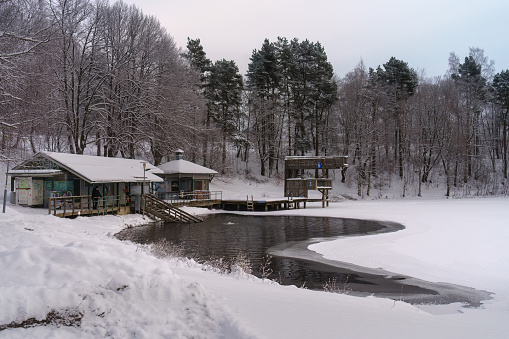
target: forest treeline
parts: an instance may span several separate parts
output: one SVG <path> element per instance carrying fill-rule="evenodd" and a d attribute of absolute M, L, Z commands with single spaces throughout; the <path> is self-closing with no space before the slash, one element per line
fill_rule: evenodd
<path fill-rule="evenodd" d="M 139 8 L 120 2 L 77 0 L 0 0 L 0 157 L 21 159 L 41 150 L 77 153 L 94 151 L 98 156 L 150 159 L 155 165 L 172 158 L 175 149 L 184 148 L 188 159 L 223 172 L 250 172 L 269 177 L 283 175 L 285 155 L 348 155 L 350 167 L 346 173 L 349 184 L 355 184 L 359 196 L 378 196 L 395 181 L 399 181 L 403 197 L 410 191 L 419 196 L 424 186 L 442 186 L 446 195 L 460 190 L 465 195 L 508 194 L 508 159 L 509 69 L 495 74 L 494 63 L 478 48 L 471 48 L 469 55 L 460 57 L 451 52 L 448 69 L 442 77 L 426 78 L 404 61 L 393 57 L 381 65 L 369 67 L 361 63 L 341 79 L 335 73 L 320 42 L 282 38 L 272 41 L 266 40 L 252 53 L 246 75 L 241 75 L 235 61 L 208 59 L 199 39 L 189 39 L 186 48 L 179 48 L 157 19 L 146 15 Z"/>

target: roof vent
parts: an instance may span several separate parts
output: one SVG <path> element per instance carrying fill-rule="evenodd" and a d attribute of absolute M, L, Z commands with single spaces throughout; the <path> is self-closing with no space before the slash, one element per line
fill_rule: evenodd
<path fill-rule="evenodd" d="M 178 160 L 179 160 L 183 159 L 183 155 L 184 151 L 180 149 L 179 149 L 175 151 L 175 159 Z"/>

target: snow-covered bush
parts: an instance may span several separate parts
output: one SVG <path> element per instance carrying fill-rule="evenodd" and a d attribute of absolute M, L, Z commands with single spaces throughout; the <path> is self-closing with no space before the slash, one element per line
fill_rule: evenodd
<path fill-rule="evenodd" d="M 183 246 L 172 242 L 166 239 L 161 239 L 150 246 L 150 251 L 155 257 L 160 258 L 168 258 L 179 259 L 185 257 L 185 251 Z"/>

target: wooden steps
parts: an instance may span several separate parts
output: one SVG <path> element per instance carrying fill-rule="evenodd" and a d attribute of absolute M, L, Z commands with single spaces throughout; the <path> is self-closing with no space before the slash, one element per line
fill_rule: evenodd
<path fill-rule="evenodd" d="M 160 219 L 166 222 L 180 222 L 193 223 L 202 222 L 203 219 L 188 213 L 160 199 L 155 196 L 150 194 L 142 195 L 142 207 L 145 213 L 150 216 Z"/>

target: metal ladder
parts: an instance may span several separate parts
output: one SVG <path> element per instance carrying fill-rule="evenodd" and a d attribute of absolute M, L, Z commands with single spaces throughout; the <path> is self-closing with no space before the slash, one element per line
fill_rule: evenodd
<path fill-rule="evenodd" d="M 246 203 L 247 211 L 254 211 L 254 205 L 253 196 L 251 196 L 251 201 L 249 200 L 249 196 L 247 196 L 247 201 Z"/>

